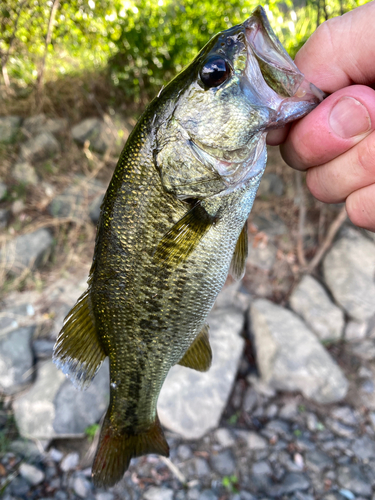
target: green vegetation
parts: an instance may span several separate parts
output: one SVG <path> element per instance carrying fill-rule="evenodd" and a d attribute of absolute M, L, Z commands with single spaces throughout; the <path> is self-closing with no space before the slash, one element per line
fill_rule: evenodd
<path fill-rule="evenodd" d="M 234 494 L 238 492 L 238 480 L 237 476 L 233 475 L 229 476 L 224 476 L 222 480 L 222 485 L 225 487 L 228 492 Z"/>
<path fill-rule="evenodd" d="M 58 0 L 8 0 L 0 5 L 0 53 L 2 80 L 9 93 L 26 96 L 36 88 L 40 91 L 45 81 L 55 81 L 65 75 L 79 74 L 86 70 L 106 77 L 107 85 L 118 88 L 122 99 L 131 102 L 146 100 L 155 95 L 162 85 L 180 71 L 214 33 L 244 20 L 258 4 L 258 0 L 233 0 L 229 3 L 216 0 L 73 0 L 67 2 Z M 273 0 L 269 0 L 265 6 L 274 29 L 289 52 L 294 55 L 320 23 L 329 18 L 343 14 L 368 0 L 306 0 L 306 3 L 287 1 L 281 4 Z"/>
<path fill-rule="evenodd" d="M 100 427 L 99 424 L 92 424 L 85 429 L 85 434 L 90 442 L 91 442 L 94 440 L 95 436 L 98 431 Z"/>

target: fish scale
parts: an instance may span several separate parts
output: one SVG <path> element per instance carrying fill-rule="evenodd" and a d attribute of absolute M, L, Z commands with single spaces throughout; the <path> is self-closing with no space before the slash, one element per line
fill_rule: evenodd
<path fill-rule="evenodd" d="M 120 480 L 132 458 L 148 453 L 157 453 L 167 456 L 169 451 L 157 414 L 157 398 L 170 368 L 177 363 L 199 371 L 208 371 L 212 358 L 206 318 L 230 271 L 237 280 L 244 274 L 247 251 L 247 221 L 266 163 L 266 135 L 269 130 L 306 114 L 322 100 L 323 94 L 305 79 L 276 38 L 262 8 L 257 8 L 247 21 L 215 36 L 186 68 L 159 93 L 136 125 L 124 148 L 103 201 L 98 226 L 93 263 L 87 289 L 67 316 L 54 348 L 54 362 L 80 387 L 87 387 L 107 355 L 110 361 L 110 402 L 102 427 L 93 467 L 93 478 L 96 485 L 109 486 Z"/>

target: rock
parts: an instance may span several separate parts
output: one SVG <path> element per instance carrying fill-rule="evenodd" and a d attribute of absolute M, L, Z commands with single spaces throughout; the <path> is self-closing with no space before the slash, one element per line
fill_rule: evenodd
<path fill-rule="evenodd" d="M 35 170 L 33 166 L 26 161 L 24 162 L 18 162 L 13 166 L 12 171 L 13 178 L 25 185 L 38 185 L 38 178 Z"/>
<path fill-rule="evenodd" d="M 2 201 L 5 197 L 7 193 L 7 186 L 2 182 L 0 182 L 0 201 Z"/>
<path fill-rule="evenodd" d="M 28 326 L 15 329 L 6 333 L 0 331 L 0 390 L 5 394 L 12 395 L 18 392 L 32 380 L 32 376 L 31 369 L 33 365 L 33 357 L 31 347 L 31 340 L 35 327 L 33 326 Z"/>
<path fill-rule="evenodd" d="M 359 495 L 370 496 L 372 492 L 372 488 L 367 479 L 363 473 L 359 465 L 355 464 L 340 466 L 338 469 L 338 482 L 343 488 L 347 489 L 355 494 Z"/>
<path fill-rule="evenodd" d="M 374 280 L 375 268 L 375 244 L 357 232 L 354 236 L 342 238 L 335 243 L 325 257 L 323 263 L 323 269 L 325 281 L 337 303 L 342 306 L 351 318 L 358 321 L 363 321 L 371 317 L 375 312 L 375 284 Z"/>
<path fill-rule="evenodd" d="M 11 442 L 9 448 L 13 453 L 21 456 L 25 459 L 29 461 L 39 461 L 43 458 L 42 456 L 42 452 L 38 446 L 33 441 L 22 439 L 18 439 Z"/>
<path fill-rule="evenodd" d="M 267 213 L 258 214 L 254 215 L 252 220 L 253 224 L 257 227 L 258 231 L 266 233 L 269 236 L 277 236 L 282 235 L 287 233 L 287 228 L 285 224 L 275 212 L 271 211 Z"/>
<path fill-rule="evenodd" d="M 294 290 L 290 298 L 290 304 L 292 309 L 299 315 L 300 315 L 321 341 L 331 341 L 340 339 L 342 335 L 344 324 L 344 315 L 341 309 L 334 305 L 326 292 L 319 282 L 310 276 L 306 274 Z"/>
<path fill-rule="evenodd" d="M 95 198 L 91 203 L 89 209 L 89 214 L 90 218 L 95 225 L 97 224 L 99 219 L 100 213 L 100 209 L 103 201 L 104 195 L 105 194 L 100 194 L 95 197 Z"/>
<path fill-rule="evenodd" d="M 365 339 L 360 342 L 354 343 L 350 346 L 352 352 L 360 358 L 364 360 L 370 361 L 375 359 L 375 340 L 373 339 Z"/>
<path fill-rule="evenodd" d="M 0 143 L 11 143 L 15 140 L 21 126 L 22 118 L 17 116 L 8 116 L 4 117 L 0 117 Z"/>
<path fill-rule="evenodd" d="M 235 441 L 231 433 L 228 429 L 224 428 L 220 428 L 215 431 L 215 438 L 218 443 L 224 448 L 233 446 L 235 443 Z"/>
<path fill-rule="evenodd" d="M 36 161 L 41 161 L 50 158 L 54 156 L 60 151 L 60 147 L 58 142 L 52 134 L 48 132 L 44 132 L 30 139 L 21 145 L 20 152 L 20 158 L 25 161 L 28 161 L 32 163 Z"/>
<path fill-rule="evenodd" d="M 274 173 L 269 173 L 263 175 L 257 194 L 258 197 L 266 197 L 270 195 L 282 196 L 284 193 L 284 183 L 281 177 Z"/>
<path fill-rule="evenodd" d="M 207 490 L 203 490 L 199 496 L 198 500 L 218 500 L 218 496 L 214 494 L 214 493 L 212 490 L 206 489 Z"/>
<path fill-rule="evenodd" d="M 268 444 L 266 440 L 258 434 L 256 432 L 250 431 L 237 431 L 236 434 L 240 440 L 244 441 L 249 449 L 254 451 L 259 450 L 263 450 L 267 448 Z"/>
<path fill-rule="evenodd" d="M 35 486 L 41 483 L 44 479 L 44 474 L 41 470 L 34 466 L 26 463 L 21 463 L 19 470 L 20 475 L 30 484 L 33 486 Z"/>
<path fill-rule="evenodd" d="M 308 489 L 310 485 L 310 483 L 305 474 L 297 472 L 291 472 L 286 474 L 281 484 L 273 487 L 269 490 L 270 495 L 276 497 L 302 490 L 302 491 Z"/>
<path fill-rule="evenodd" d="M 242 331 L 244 324 L 244 315 L 235 309 L 217 309 L 210 314 L 208 320 L 210 327 L 210 342 L 213 353 L 213 361 L 209 372 L 202 373 L 177 365 L 170 370 L 159 397 L 158 412 L 161 423 L 166 427 L 188 439 L 198 439 L 205 435 L 210 429 L 216 428 L 229 397 L 242 354 L 244 342 L 239 335 Z"/>
<path fill-rule="evenodd" d="M 368 326 L 367 322 L 348 321 L 348 323 L 346 324 L 344 337 L 346 341 L 353 341 L 365 339 L 368 327 Z"/>
<path fill-rule="evenodd" d="M 375 457 L 375 444 L 374 440 L 370 438 L 370 436 L 365 435 L 356 439 L 352 445 L 352 450 L 354 454 L 358 459 L 363 460 L 368 460 Z"/>
<path fill-rule="evenodd" d="M 199 457 L 194 457 L 193 462 L 195 471 L 195 475 L 199 478 L 209 477 L 211 475 L 211 471 L 209 466 L 207 462 L 208 461 L 203 458 Z"/>
<path fill-rule="evenodd" d="M 252 469 L 252 473 L 255 474 L 260 475 L 258 474 L 272 475 L 272 470 L 268 462 L 264 461 L 260 461 L 253 464 Z"/>
<path fill-rule="evenodd" d="M 82 145 L 87 141 L 89 141 L 91 149 L 99 153 L 105 153 L 108 148 L 113 148 L 116 140 L 116 135 L 111 127 L 103 121 L 97 118 L 89 118 L 84 120 L 72 128 L 71 132 L 74 140 Z"/>
<path fill-rule="evenodd" d="M 96 180 L 89 180 L 84 177 L 78 176 L 72 180 L 72 184 L 60 194 L 54 197 L 54 198 L 49 206 L 49 211 L 52 216 L 58 218 L 72 217 L 79 218 L 87 218 L 88 209 L 84 206 L 87 205 L 90 198 L 104 189 L 102 183 Z"/>
<path fill-rule="evenodd" d="M 241 281 L 235 281 L 235 282 L 225 286 L 224 287 L 217 297 L 214 306 L 214 310 L 218 309 L 231 308 L 238 309 L 238 311 L 245 312 L 248 308 L 251 300 L 251 296 L 241 287 Z"/>
<path fill-rule="evenodd" d="M 253 387 L 248 387 L 245 393 L 242 406 L 244 412 L 251 413 L 253 409 L 257 406 L 258 400 L 258 394 Z"/>
<path fill-rule="evenodd" d="M 173 500 L 174 491 L 172 489 L 163 487 L 158 487 L 152 486 L 145 492 L 143 496 L 144 500 Z"/>
<path fill-rule="evenodd" d="M 81 392 L 74 388 L 70 381 L 66 379 L 65 375 L 53 365 L 51 361 L 47 361 L 39 366 L 35 383 L 29 391 L 14 401 L 13 407 L 18 428 L 22 436 L 32 439 L 51 439 L 59 437 L 66 437 L 81 436 L 87 427 L 98 422 L 107 407 L 109 398 L 109 384 L 108 363 L 104 364 L 87 390 Z"/>
<path fill-rule="evenodd" d="M 182 444 L 178 446 L 177 451 L 178 458 L 182 460 L 183 461 L 185 461 L 191 458 L 193 455 L 192 451 L 190 447 L 184 444 Z"/>
<path fill-rule="evenodd" d="M 61 468 L 64 472 L 68 472 L 73 470 L 77 468 L 79 463 L 79 454 L 75 452 L 66 455 L 61 462 L 60 466 Z"/>
<path fill-rule="evenodd" d="M 272 242 L 268 242 L 264 245 L 261 241 L 257 246 L 249 245 L 249 251 L 247 261 L 247 263 L 253 266 L 263 270 L 269 271 L 273 268 L 276 258 L 277 248 Z"/>
<path fill-rule="evenodd" d="M 108 492 L 100 492 L 102 493 L 97 493 L 95 496 L 95 500 L 115 500 L 115 496 L 112 493 Z"/>
<path fill-rule="evenodd" d="M 355 414 L 353 410 L 348 406 L 341 406 L 336 408 L 331 411 L 331 416 L 335 419 L 340 421 L 347 425 L 352 426 L 356 426 L 358 423 L 358 419 Z"/>
<path fill-rule="evenodd" d="M 28 139 L 39 134 L 44 132 L 48 132 L 55 135 L 59 135 L 67 129 L 68 123 L 66 119 L 62 118 L 53 118 L 55 119 L 47 118 L 44 114 L 40 114 L 25 119 L 22 128 L 22 132 L 25 138 Z"/>
<path fill-rule="evenodd" d="M 50 233 L 47 229 L 41 228 L 34 232 L 18 236 L 7 243 L 4 249 L 0 251 L 0 264 L 4 265 L 7 271 L 17 275 L 22 273 L 27 268 L 33 269 L 39 267 L 47 256 L 51 248 L 53 241 L 53 239 Z"/>
<path fill-rule="evenodd" d="M 249 317 L 253 332 L 257 356 L 257 363 L 263 380 L 274 389 L 292 391 L 301 391 L 304 396 L 319 403 L 330 403 L 341 400 L 347 393 L 348 383 L 341 370 L 314 335 L 298 317 L 291 312 L 264 299 L 258 299 L 252 303 Z"/>
<path fill-rule="evenodd" d="M 8 209 L 4 208 L 0 208 L 0 229 L 5 229 L 8 224 L 10 219 L 11 213 L 12 212 Z"/>
<path fill-rule="evenodd" d="M 47 359 L 52 357 L 53 349 L 55 341 L 54 340 L 44 339 L 41 338 L 39 339 L 34 340 L 32 344 L 33 350 L 37 359 Z"/>
<path fill-rule="evenodd" d="M 331 458 L 320 450 L 312 450 L 306 452 L 305 458 L 306 466 L 310 469 L 317 473 L 321 471 L 326 468 L 331 468 L 334 464 Z"/>
<path fill-rule="evenodd" d="M 77 475 L 73 480 L 73 481 L 72 485 L 75 493 L 81 498 L 82 498 L 86 499 L 90 493 L 91 491 L 91 484 L 86 478 L 81 475 Z"/>
<path fill-rule="evenodd" d="M 236 467 L 235 461 L 232 453 L 230 450 L 226 450 L 220 453 L 211 455 L 210 462 L 212 467 L 218 474 L 222 476 L 226 476 L 234 474 Z"/>

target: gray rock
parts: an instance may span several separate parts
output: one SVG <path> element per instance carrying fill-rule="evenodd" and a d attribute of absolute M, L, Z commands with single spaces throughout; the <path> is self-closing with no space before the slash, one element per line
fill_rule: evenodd
<path fill-rule="evenodd" d="M 104 194 L 100 194 L 95 197 L 95 198 L 91 203 L 89 209 L 89 215 L 92 222 L 96 225 L 98 222 L 100 214 L 100 210 L 102 202 L 103 202 Z"/>
<path fill-rule="evenodd" d="M 79 463 L 79 455 L 77 452 L 73 452 L 66 455 L 61 462 L 60 466 L 61 468 L 64 472 L 68 472 L 73 470 L 76 469 Z"/>
<path fill-rule="evenodd" d="M 100 492 L 95 495 L 95 500 L 115 500 L 115 496 L 112 493 L 108 492 Z"/>
<path fill-rule="evenodd" d="M 268 236 L 277 236 L 282 235 L 287 233 L 287 228 L 285 224 L 276 213 L 271 211 L 271 212 L 259 214 L 253 216 L 253 223 L 259 231 L 265 232 Z"/>
<path fill-rule="evenodd" d="M 247 293 L 244 292 L 241 286 L 241 281 L 236 281 L 230 285 L 226 285 L 218 295 L 215 302 L 213 310 L 220 309 L 234 308 L 241 312 L 245 312 L 248 308 L 251 300 L 251 296 Z"/>
<path fill-rule="evenodd" d="M 215 438 L 218 443 L 223 447 L 230 447 L 234 445 L 235 441 L 232 434 L 228 429 L 224 428 L 220 428 L 215 431 Z"/>
<path fill-rule="evenodd" d="M 315 472 L 321 472 L 323 469 L 332 467 L 334 464 L 331 458 L 323 452 L 319 450 L 312 450 L 306 452 L 305 458 L 306 466 Z"/>
<path fill-rule="evenodd" d="M 211 490 L 207 489 L 202 491 L 198 499 L 199 500 L 218 500 L 218 496 Z"/>
<path fill-rule="evenodd" d="M 253 495 L 246 491 L 240 491 L 239 496 L 240 496 L 240 500 L 257 500 Z"/>
<path fill-rule="evenodd" d="M 92 488 L 91 484 L 86 478 L 81 475 L 77 475 L 73 480 L 73 484 L 72 485 L 75 493 L 81 498 L 82 498 L 86 499 L 90 493 Z"/>
<path fill-rule="evenodd" d="M 55 197 L 49 206 L 49 211 L 52 216 L 58 218 L 72 217 L 75 218 L 87 218 L 88 210 L 87 206 L 89 199 L 96 195 L 99 191 L 103 191 L 104 187 L 98 180 L 89 180 L 84 177 L 78 176 L 73 179 L 71 185 L 60 194 Z"/>
<path fill-rule="evenodd" d="M 158 487 L 152 486 L 145 492 L 143 496 L 144 500 L 173 500 L 173 497 L 174 493 L 172 489 L 164 487 Z"/>
<path fill-rule="evenodd" d="M 209 466 L 207 462 L 208 461 L 203 458 L 199 457 L 194 457 L 193 462 L 195 471 L 195 475 L 199 478 L 208 477 L 211 475 L 211 471 Z"/>
<path fill-rule="evenodd" d="M 358 419 L 353 409 L 348 406 L 341 406 L 336 408 L 331 411 L 331 415 L 333 418 L 338 420 L 349 426 L 354 426 L 358 424 Z"/>
<path fill-rule="evenodd" d="M 245 393 L 245 395 L 243 399 L 243 410 L 248 413 L 251 413 L 253 409 L 257 406 L 258 400 L 258 394 L 253 387 L 248 387 Z"/>
<path fill-rule="evenodd" d="M 54 340 L 44 339 L 41 338 L 39 339 L 34 340 L 32 344 L 33 350 L 37 359 L 47 359 L 52 357 L 53 349 L 55 341 Z"/>
<path fill-rule="evenodd" d="M 271 194 L 271 195 L 282 196 L 284 192 L 284 183 L 281 177 L 274 173 L 269 173 L 263 175 L 257 194 L 257 196 L 266 197 Z"/>
<path fill-rule="evenodd" d="M 10 219 L 11 213 L 12 212 L 8 209 L 4 208 L 0 208 L 0 229 L 5 229 L 8 224 Z"/>
<path fill-rule="evenodd" d="M 57 140 L 50 132 L 44 132 L 30 139 L 21 145 L 20 152 L 20 158 L 23 160 L 28 161 L 32 163 L 36 161 L 41 161 L 52 157 L 56 155 L 60 150 L 60 146 Z"/>
<path fill-rule="evenodd" d="M 266 440 L 261 436 L 255 432 L 251 431 L 236 431 L 236 435 L 237 435 L 239 439 L 246 443 L 247 447 L 251 450 L 263 450 L 268 448 L 268 444 Z"/>
<path fill-rule="evenodd" d="M 351 318 L 359 321 L 363 321 L 371 317 L 375 312 L 375 284 L 374 280 L 375 268 L 375 245 L 365 237 L 358 233 L 354 237 L 348 238 L 342 238 L 336 242 L 327 254 L 323 262 L 323 269 L 325 281 L 337 303 L 342 306 Z"/>
<path fill-rule="evenodd" d="M 291 472 L 286 474 L 281 484 L 277 486 L 272 487 L 269 492 L 271 496 L 280 496 L 302 490 L 302 491 L 308 489 L 310 485 L 309 481 L 305 474 L 296 472 Z"/>
<path fill-rule="evenodd" d="M 38 185 L 38 177 L 34 168 L 29 162 L 25 161 L 26 162 L 18 162 L 13 166 L 12 171 L 13 178 L 25 185 Z"/>
<path fill-rule="evenodd" d="M 212 454 L 210 458 L 210 462 L 212 467 L 218 474 L 222 476 L 226 476 L 234 474 L 236 468 L 236 464 L 232 453 L 229 449 L 217 454 Z"/>
<path fill-rule="evenodd" d="M 21 126 L 22 118 L 17 116 L 7 116 L 5 117 L 0 117 L 0 143 L 12 143 L 16 138 L 18 132 Z"/>
<path fill-rule="evenodd" d="M 22 463 L 19 468 L 19 472 L 22 478 L 23 477 L 30 485 L 35 486 L 41 483 L 44 479 L 44 474 L 41 470 L 34 466 L 30 464 L 24 463 Z"/>
<path fill-rule="evenodd" d="M 208 320 L 210 327 L 210 342 L 213 353 L 213 361 L 209 372 L 202 373 L 177 365 L 171 368 L 160 394 L 158 405 L 158 412 L 161 423 L 166 427 L 188 439 L 199 439 L 211 429 L 216 428 L 229 397 L 242 353 L 244 341 L 239 335 L 242 331 L 244 324 L 244 315 L 235 309 L 217 309 L 210 314 Z"/>
<path fill-rule="evenodd" d="M 261 461 L 254 463 L 252 467 L 252 473 L 255 474 L 259 474 L 272 475 L 272 470 L 268 462 L 264 461 Z"/>
<path fill-rule="evenodd" d="M 273 268 L 276 258 L 277 248 L 273 243 L 269 242 L 266 244 L 261 243 L 255 246 L 251 244 L 249 246 L 249 251 L 247 261 L 250 265 L 263 270 L 269 271 Z"/>
<path fill-rule="evenodd" d="M 190 459 L 193 455 L 192 451 L 190 447 L 184 444 L 182 444 L 178 446 L 177 450 L 177 454 L 179 459 L 184 461 Z"/>
<path fill-rule="evenodd" d="M 6 244 L 4 249 L 0 251 L 0 265 L 2 264 L 9 273 L 20 275 L 24 270 L 28 268 L 32 269 L 40 266 L 48 255 L 52 245 L 53 239 L 50 233 L 47 229 L 42 228 L 32 233 L 22 235 L 15 238 Z"/>
<path fill-rule="evenodd" d="M 34 461 L 39 461 L 43 458 L 42 456 L 42 452 L 38 446 L 36 445 L 34 441 L 23 439 L 18 439 L 11 442 L 9 446 L 10 451 L 16 454 L 21 456 L 27 460 Z"/>
<path fill-rule="evenodd" d="M 40 114 L 27 118 L 24 122 L 22 128 L 22 132 L 25 138 L 28 139 L 39 134 L 44 132 L 48 132 L 55 135 L 59 135 L 67 129 L 68 123 L 66 119 L 62 118 L 53 118 L 55 119 L 47 118 L 44 114 Z"/>
<path fill-rule="evenodd" d="M 102 367 L 88 389 L 83 392 L 77 390 L 55 366 L 50 360 L 39 366 L 36 382 L 30 390 L 15 401 L 13 407 L 16 420 L 21 435 L 33 439 L 52 439 L 58 437 L 66 437 L 81 436 L 87 427 L 99 421 L 107 406 L 109 398 L 109 385 L 108 362 Z"/>
<path fill-rule="evenodd" d="M 350 348 L 352 352 L 360 358 L 364 360 L 370 361 L 375 359 L 375 339 L 365 339 L 361 341 L 356 343 L 351 344 Z"/>
<path fill-rule="evenodd" d="M 352 450 L 354 454 L 358 459 L 363 460 L 368 460 L 375 457 L 375 444 L 374 440 L 370 438 L 370 436 L 365 435 L 356 439 L 352 445 Z"/>
<path fill-rule="evenodd" d="M 116 139 L 113 129 L 105 122 L 97 118 L 89 118 L 84 120 L 72 128 L 71 132 L 74 140 L 82 145 L 87 141 L 89 141 L 91 149 L 100 153 L 105 153 L 108 148 L 114 147 Z"/>
<path fill-rule="evenodd" d="M 7 186 L 2 182 L 0 182 L 0 201 L 2 201 L 5 197 L 7 193 Z"/>
<path fill-rule="evenodd" d="M 30 486 L 28 482 L 23 477 L 19 476 L 19 477 L 14 478 L 10 485 L 10 492 L 17 497 L 22 497 L 28 493 L 30 488 Z"/>
<path fill-rule="evenodd" d="M 31 340 L 35 327 L 32 326 L 18 328 L 5 334 L 0 334 L 0 388 L 2 392 L 8 395 L 12 395 L 20 391 L 27 384 L 31 382 L 32 378 L 31 369 L 33 365 L 33 357 L 31 347 Z"/>
<path fill-rule="evenodd" d="M 338 469 L 338 482 L 340 486 L 344 488 L 349 490 L 358 495 L 370 496 L 372 492 L 372 488 L 364 474 L 359 465 L 355 464 L 340 466 Z"/>
<path fill-rule="evenodd" d="M 250 317 L 257 355 L 257 363 L 263 380 L 269 385 L 275 389 L 291 391 L 301 391 L 304 396 L 319 403 L 329 403 L 341 400 L 347 393 L 348 383 L 341 370 L 314 335 L 299 318 L 291 312 L 264 299 L 258 299 L 252 303 L 250 310 Z"/>
<path fill-rule="evenodd" d="M 294 290 L 290 298 L 290 304 L 292 309 L 303 318 L 307 324 L 319 338 L 324 341 L 337 340 L 341 338 L 344 325 L 344 316 L 342 310 L 333 304 L 328 295 L 320 283 L 310 276 L 306 274 Z"/>
<path fill-rule="evenodd" d="M 355 341 L 365 339 L 368 327 L 368 326 L 367 322 L 348 321 L 348 323 L 346 324 L 344 337 L 346 341 Z"/>

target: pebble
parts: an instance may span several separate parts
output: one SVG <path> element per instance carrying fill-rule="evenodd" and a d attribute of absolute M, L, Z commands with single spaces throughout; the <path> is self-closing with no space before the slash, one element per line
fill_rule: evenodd
<path fill-rule="evenodd" d="M 368 460 L 371 458 L 375 458 L 375 443 L 369 436 L 365 435 L 359 438 L 358 438 L 353 442 L 352 446 L 352 450 L 354 454 L 358 459 L 363 460 Z"/>
<path fill-rule="evenodd" d="M 352 427 L 342 423 L 342 422 L 335 420 L 333 420 L 328 418 L 327 417 L 326 422 L 327 427 L 337 435 L 341 437 L 353 437 L 355 433 L 355 429 Z"/>
<path fill-rule="evenodd" d="M 168 488 L 162 487 L 150 487 L 144 494 L 143 498 L 145 499 L 143 500 L 173 500 L 173 496 L 174 494 L 173 490 Z"/>
<path fill-rule="evenodd" d="M 210 468 L 208 464 L 207 460 L 201 457 L 195 457 L 193 461 L 196 476 L 200 478 L 210 476 L 211 472 Z"/>
<path fill-rule="evenodd" d="M 199 496 L 198 500 L 218 500 L 218 496 L 214 494 L 214 493 L 212 490 L 206 489 L 207 490 L 203 490 Z"/>
<path fill-rule="evenodd" d="M 80 498 L 87 498 L 91 490 L 91 483 L 84 477 L 80 475 L 77 475 L 73 480 L 73 485 L 72 485 L 75 492 Z"/>
<path fill-rule="evenodd" d="M 41 470 L 34 466 L 30 464 L 24 463 L 22 463 L 19 468 L 19 472 L 22 478 L 23 477 L 30 485 L 35 486 L 39 484 L 43 481 L 45 476 L 43 472 Z"/>
<path fill-rule="evenodd" d="M 272 470 L 268 462 L 264 461 L 260 461 L 253 464 L 252 469 L 252 473 L 255 474 L 263 474 L 270 475 L 272 474 Z"/>
<path fill-rule="evenodd" d="M 193 454 L 191 448 L 188 446 L 184 444 L 180 445 L 179 445 L 177 449 L 177 455 L 179 459 L 184 461 L 187 460 L 191 458 Z"/>
<path fill-rule="evenodd" d="M 215 455 L 210 456 L 210 462 L 212 467 L 218 474 L 223 475 L 231 475 L 235 472 L 236 466 L 234 458 L 232 453 L 229 449 Z"/>
<path fill-rule="evenodd" d="M 359 465 L 355 464 L 350 464 L 338 468 L 338 482 L 343 488 L 347 489 L 355 494 L 359 495 L 370 496 L 372 492 L 372 488 L 367 479 L 364 475 Z"/>
<path fill-rule="evenodd" d="M 358 419 L 355 414 L 353 410 L 350 407 L 346 406 L 343 406 L 336 408 L 331 411 L 331 415 L 333 418 L 338 420 L 350 426 L 354 426 L 358 424 Z"/>
<path fill-rule="evenodd" d="M 100 492 L 95 495 L 95 500 L 115 500 L 115 496 L 112 493 L 108 492 Z"/>
<path fill-rule="evenodd" d="M 263 450 L 267 448 L 268 444 L 266 440 L 261 436 L 255 432 L 249 431 L 237 431 L 236 433 L 238 437 L 246 443 L 247 447 L 251 450 Z"/>
<path fill-rule="evenodd" d="M 63 459 L 60 466 L 63 471 L 66 472 L 73 470 L 78 466 L 79 460 L 79 454 L 75 452 L 74 452 L 67 454 Z"/>
<path fill-rule="evenodd" d="M 331 458 L 327 455 L 321 451 L 317 450 L 312 450 L 307 452 L 305 458 L 306 466 L 315 472 L 320 472 L 326 468 L 332 467 L 334 464 Z"/>
<path fill-rule="evenodd" d="M 231 433 L 228 429 L 224 428 L 220 428 L 215 431 L 215 437 L 218 443 L 224 448 L 233 446 L 235 443 L 235 441 Z"/>

